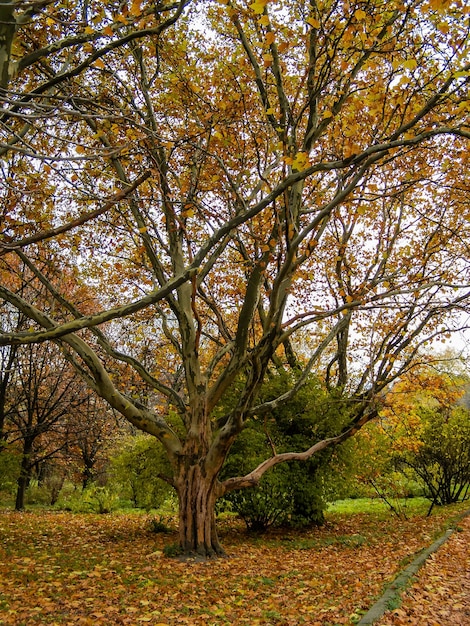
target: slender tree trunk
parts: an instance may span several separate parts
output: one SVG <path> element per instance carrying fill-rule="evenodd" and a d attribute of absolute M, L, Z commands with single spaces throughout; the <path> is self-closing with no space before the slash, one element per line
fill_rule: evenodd
<path fill-rule="evenodd" d="M 93 462 L 89 463 L 88 464 L 85 460 L 83 475 L 82 484 L 82 490 L 84 490 L 92 483 L 94 479 Z"/>
<path fill-rule="evenodd" d="M 202 464 L 197 464 L 183 470 L 182 475 L 177 484 L 179 500 L 179 521 L 180 547 L 185 555 L 198 555 L 204 557 L 224 556 L 225 553 L 219 541 L 216 529 L 215 510 L 215 505 L 217 497 L 218 482 L 216 476 L 209 476 L 204 472 Z"/>
<path fill-rule="evenodd" d="M 27 476 L 24 475 L 22 470 L 18 478 L 17 483 L 17 488 L 15 506 L 15 511 L 24 511 L 24 504 L 25 494 L 27 486 L 28 480 Z"/>
<path fill-rule="evenodd" d="M 17 489 L 15 506 L 15 510 L 20 511 L 24 510 L 25 493 L 30 481 L 31 473 L 31 465 L 30 461 L 32 449 L 32 442 L 25 438 L 24 442 L 20 473 L 17 482 Z"/>

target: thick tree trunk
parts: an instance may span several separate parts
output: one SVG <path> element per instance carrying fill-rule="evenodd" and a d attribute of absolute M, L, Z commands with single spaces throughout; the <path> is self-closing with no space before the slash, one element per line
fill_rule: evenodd
<path fill-rule="evenodd" d="M 177 484 L 179 500 L 179 522 L 180 546 L 184 555 L 192 556 L 212 557 L 221 556 L 225 554 L 217 536 L 215 514 L 215 505 L 217 497 L 218 482 L 216 476 L 206 476 L 200 465 L 188 467 Z"/>

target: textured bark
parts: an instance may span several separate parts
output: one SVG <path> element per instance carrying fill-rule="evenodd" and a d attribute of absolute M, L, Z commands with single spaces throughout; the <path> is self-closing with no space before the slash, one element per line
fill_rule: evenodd
<path fill-rule="evenodd" d="M 180 546 L 183 554 L 190 556 L 213 557 L 224 555 L 224 551 L 220 544 L 217 533 L 215 515 L 215 504 L 217 497 L 218 482 L 214 476 L 210 477 L 206 476 L 200 464 L 187 468 L 184 476 L 178 481 Z"/>
<path fill-rule="evenodd" d="M 16 21 L 14 15 L 14 6 L 12 1 L 5 1 L 0 4 L 0 89 L 6 89 L 9 82 L 10 73 L 11 51 L 13 41 L 16 29 Z"/>

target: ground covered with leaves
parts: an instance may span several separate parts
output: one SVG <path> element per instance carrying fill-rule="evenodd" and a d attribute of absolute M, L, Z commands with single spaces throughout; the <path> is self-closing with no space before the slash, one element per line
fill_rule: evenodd
<path fill-rule="evenodd" d="M 148 518 L 141 515 L 82 515 L 58 512 L 0 513 L 0 625 L 61 624 L 131 624 L 215 626 L 230 624 L 294 626 L 302 624 L 329 626 L 355 623 L 380 595 L 384 587 L 417 552 L 428 545 L 449 526 L 449 522 L 463 507 L 451 507 L 437 511 L 430 519 L 421 516 L 402 521 L 388 514 L 329 515 L 325 527 L 299 532 L 272 531 L 260 536 L 247 535 L 242 526 L 233 522 L 221 522 L 221 537 L 229 558 L 205 562 L 183 562 L 166 557 L 163 546 L 176 542 L 176 534 L 153 533 Z M 438 586 L 434 576 L 445 578 L 446 572 L 429 573 L 428 585 Z M 409 623 L 395 621 L 396 613 L 387 624 Z"/>
<path fill-rule="evenodd" d="M 458 523 L 456 531 L 444 545 L 426 561 L 412 585 L 404 592 L 402 604 L 394 610 L 386 613 L 380 622 L 380 626 L 398 626 L 403 625 L 428 626 L 468 626 L 470 622 L 470 516 Z"/>

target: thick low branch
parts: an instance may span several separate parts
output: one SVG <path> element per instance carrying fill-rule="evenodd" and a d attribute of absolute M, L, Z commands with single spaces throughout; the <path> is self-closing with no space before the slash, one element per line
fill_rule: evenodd
<path fill-rule="evenodd" d="M 115 308 L 106 310 L 93 315 L 84 316 L 60 325 L 49 325 L 48 330 L 14 333 L 0 333 L 0 345 L 17 345 L 35 343 L 51 340 L 55 340 L 83 329 L 93 327 L 115 319 L 126 317 L 162 300 L 182 284 L 190 279 L 197 271 L 197 267 L 190 266 L 185 272 L 171 280 L 163 287 L 154 291 L 140 299 Z M 29 319 L 38 320 L 37 314 L 41 312 L 21 297 L 0 285 L 0 298 L 10 303 L 25 314 Z"/>
<path fill-rule="evenodd" d="M 113 408 L 123 415 L 128 421 L 138 428 L 157 437 L 162 442 L 171 459 L 181 452 L 181 445 L 177 435 L 161 416 L 143 405 L 120 392 L 113 382 L 108 372 L 99 357 L 91 347 L 77 335 L 70 334 L 56 342 L 63 347 L 68 346 L 80 358 L 86 368 L 86 372 L 71 358 L 66 359 L 73 364 L 79 375 L 85 378 L 87 384 Z M 51 318 L 31 305 L 29 305 L 28 316 L 46 329 L 54 329 L 55 323 Z"/>
<path fill-rule="evenodd" d="M 248 474 L 242 477 L 236 477 L 228 479 L 221 484 L 221 490 L 223 494 L 236 490 L 256 486 L 259 482 L 262 476 L 270 469 L 279 464 L 290 461 L 305 461 L 312 457 L 313 455 L 330 446 L 340 444 L 354 435 L 362 428 L 362 426 L 376 417 L 377 413 L 375 410 L 370 412 L 366 412 L 354 425 L 335 437 L 328 438 L 316 443 L 308 449 L 302 452 L 289 452 L 277 454 L 264 461 Z"/>

